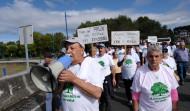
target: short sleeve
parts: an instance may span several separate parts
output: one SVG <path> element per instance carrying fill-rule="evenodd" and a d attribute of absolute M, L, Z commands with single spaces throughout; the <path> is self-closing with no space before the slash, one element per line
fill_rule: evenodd
<path fill-rule="evenodd" d="M 104 72 L 103 68 L 94 60 L 89 67 L 90 68 L 88 72 L 89 76 L 88 79 L 89 77 L 89 83 L 90 83 L 94 85 L 103 89 L 104 74 L 103 72 Z"/>
<path fill-rule="evenodd" d="M 135 56 L 135 60 L 137 64 L 138 62 L 139 64 L 140 60 L 139 56 L 135 53 L 134 52 Z"/>
<path fill-rule="evenodd" d="M 109 62 L 109 66 L 114 66 L 114 62 L 112 58 L 110 57 L 112 56 L 108 56 Z"/>
<path fill-rule="evenodd" d="M 138 93 L 141 92 L 140 78 L 140 73 L 138 68 L 134 76 L 133 82 L 131 88 L 134 92 Z"/>
<path fill-rule="evenodd" d="M 174 76 L 174 71 L 173 70 L 169 71 L 171 72 L 171 86 L 172 84 L 171 89 L 177 89 L 175 88 L 179 87 L 179 85 L 175 77 Z"/>

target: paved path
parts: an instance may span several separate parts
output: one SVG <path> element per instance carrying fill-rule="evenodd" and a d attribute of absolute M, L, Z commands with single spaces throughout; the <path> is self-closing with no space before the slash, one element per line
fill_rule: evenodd
<path fill-rule="evenodd" d="M 9 106 L 5 111 L 45 111 L 45 105 L 43 104 L 43 100 L 42 91 L 41 93 L 40 91 L 35 94 L 29 97 L 25 98 L 22 100 L 13 105 Z M 124 90 L 124 86 L 122 80 L 120 83 L 120 88 L 116 90 L 115 95 L 115 96 L 112 100 L 112 111 L 132 111 L 132 107 L 130 106 L 128 106 L 126 96 Z M 179 98 L 180 99 L 179 104 L 179 111 L 190 111 L 190 77 L 188 74 L 185 81 L 185 85 L 178 88 Z"/>
<path fill-rule="evenodd" d="M 30 96 L 23 99 L 12 105 L 8 105 L 10 106 L 3 110 L 6 111 L 45 111 L 45 106 L 43 102 L 43 93 L 39 91 L 39 92 L 36 93 Z M 185 85 L 178 88 L 179 100 L 179 111 L 190 111 L 190 65 L 188 71 L 187 76 L 185 81 Z M 128 106 L 128 104 L 125 93 L 124 88 L 124 86 L 123 81 L 120 81 L 120 86 L 121 88 L 116 90 L 115 95 L 115 96 L 112 100 L 112 111 L 132 111 L 132 107 L 130 106 Z M 38 61 L 39 63 L 39 60 L 35 60 Z M 0 111 L 2 110 L 1 108 Z"/>

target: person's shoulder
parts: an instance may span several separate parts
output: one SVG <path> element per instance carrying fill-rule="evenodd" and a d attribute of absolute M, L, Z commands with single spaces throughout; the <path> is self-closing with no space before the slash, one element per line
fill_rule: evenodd
<path fill-rule="evenodd" d="M 188 51 L 190 50 L 188 48 L 184 48 Z"/>
<path fill-rule="evenodd" d="M 175 59 L 173 58 L 169 56 L 168 55 L 168 59 L 173 60 Z"/>
<path fill-rule="evenodd" d="M 168 67 L 162 64 L 160 64 L 161 68 L 166 71 L 167 71 L 171 74 L 172 72 L 172 75 L 174 71 Z"/>
<path fill-rule="evenodd" d="M 146 70 L 147 72 L 148 66 L 147 64 L 146 64 L 142 66 L 137 69 L 137 72 L 141 73 L 142 71 L 142 74 L 145 74 Z"/>

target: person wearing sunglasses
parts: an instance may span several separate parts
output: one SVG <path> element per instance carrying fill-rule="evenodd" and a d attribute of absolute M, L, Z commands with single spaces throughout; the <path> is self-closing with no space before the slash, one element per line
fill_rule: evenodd
<path fill-rule="evenodd" d="M 166 55 L 168 55 L 168 51 L 167 47 L 162 47 L 162 64 L 165 65 L 171 69 L 175 71 L 176 70 L 177 70 L 175 61 L 172 57 L 168 56 Z"/>
<path fill-rule="evenodd" d="M 122 54 L 123 58 L 122 60 L 118 62 L 118 64 L 119 68 L 122 64 L 122 77 L 124 82 L 125 90 L 128 101 L 128 105 L 132 105 L 132 96 L 130 87 L 131 87 L 133 81 L 133 77 L 135 73 L 136 69 L 140 67 L 140 61 L 139 56 L 135 53 L 131 52 L 131 50 L 132 46 L 127 46 L 126 55 L 126 57 L 124 53 L 123 56 Z"/>

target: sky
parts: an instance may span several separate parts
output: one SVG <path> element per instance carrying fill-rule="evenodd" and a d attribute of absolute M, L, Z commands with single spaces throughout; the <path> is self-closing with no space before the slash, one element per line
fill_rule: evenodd
<path fill-rule="evenodd" d="M 181 26 L 190 25 L 190 0 L 0 0 L 0 42 L 6 43 L 10 41 L 15 41 L 19 40 L 19 26 L 33 25 L 33 31 L 44 33 L 42 34 L 48 33 L 52 33 L 61 32 L 66 36 L 65 11 L 67 15 L 67 20 L 68 32 L 69 36 L 73 36 L 77 28 L 81 23 L 85 23 L 87 21 L 98 21 L 102 19 L 115 18 L 120 15 L 124 15 L 131 18 L 132 20 L 136 20 L 139 16 L 147 16 L 151 19 L 158 21 L 163 25 L 167 25 L 171 29 Z"/>

